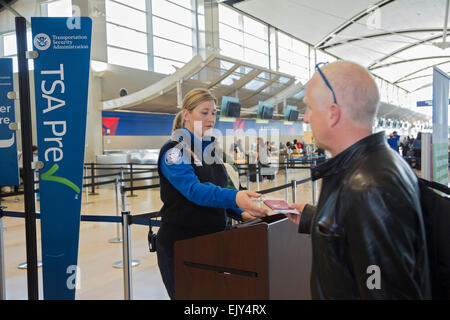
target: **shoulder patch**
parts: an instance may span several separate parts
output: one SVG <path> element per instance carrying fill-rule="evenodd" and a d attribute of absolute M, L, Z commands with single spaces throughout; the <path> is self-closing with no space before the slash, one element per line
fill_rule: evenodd
<path fill-rule="evenodd" d="M 165 159 L 165 163 L 168 165 L 176 164 L 180 163 L 182 157 L 182 153 L 181 150 L 175 147 L 170 149 L 166 152 Z"/>

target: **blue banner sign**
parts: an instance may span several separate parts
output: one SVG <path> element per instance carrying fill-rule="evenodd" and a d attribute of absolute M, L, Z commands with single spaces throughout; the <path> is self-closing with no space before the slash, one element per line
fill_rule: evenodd
<path fill-rule="evenodd" d="M 115 111 L 102 111 L 103 133 L 104 136 L 170 136 L 172 131 L 174 115 L 155 114 L 143 113 L 134 113 Z M 228 134 L 228 130 L 241 130 L 245 132 L 252 129 L 257 131 L 265 129 L 278 129 L 281 137 L 284 136 L 303 135 L 302 123 L 298 122 L 293 122 L 285 123 L 285 121 L 275 120 L 270 120 L 265 124 L 258 123 L 253 119 L 245 119 L 237 118 L 230 122 L 217 118 L 215 126 L 215 129 L 220 130 L 224 136 Z"/>
<path fill-rule="evenodd" d="M 12 58 L 0 58 L 0 186 L 18 185 L 19 183 L 18 158 L 16 136 L 16 130 L 11 130 L 11 126 L 15 121 L 15 117 L 14 100 L 8 99 L 8 92 L 13 92 L 13 65 Z"/>
<path fill-rule="evenodd" d="M 419 107 L 429 107 L 433 105 L 432 100 L 425 100 L 423 101 L 417 101 L 416 106 Z M 449 103 L 448 103 L 450 107 L 450 100 L 449 98 Z"/>
<path fill-rule="evenodd" d="M 84 155 L 90 60 L 91 36 L 92 23 L 90 18 L 84 17 L 74 18 L 31 18 L 33 47 L 39 54 L 34 63 L 34 72 L 38 152 L 39 160 L 45 164 L 39 171 L 39 178 L 42 244 L 43 280 L 44 299 L 75 299 L 77 265 Z M 81 19 L 75 24 L 71 23 L 73 19 Z"/>

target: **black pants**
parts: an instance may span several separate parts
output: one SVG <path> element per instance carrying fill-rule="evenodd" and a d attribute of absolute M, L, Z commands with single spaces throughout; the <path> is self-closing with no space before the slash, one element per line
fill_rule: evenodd
<path fill-rule="evenodd" d="M 156 248 L 158 264 L 163 282 L 170 298 L 172 301 L 175 297 L 174 292 L 174 255 L 173 248 L 167 248 L 162 245 L 157 238 L 156 243 Z"/>

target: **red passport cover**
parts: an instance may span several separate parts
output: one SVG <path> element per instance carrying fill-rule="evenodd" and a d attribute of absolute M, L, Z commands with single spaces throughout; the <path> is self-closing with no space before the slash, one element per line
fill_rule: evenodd
<path fill-rule="evenodd" d="M 282 200 L 264 200 L 263 203 L 273 210 L 286 210 L 290 209 L 289 205 L 286 201 Z"/>

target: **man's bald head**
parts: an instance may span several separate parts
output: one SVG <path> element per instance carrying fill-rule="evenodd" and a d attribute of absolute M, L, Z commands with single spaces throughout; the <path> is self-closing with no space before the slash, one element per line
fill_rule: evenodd
<path fill-rule="evenodd" d="M 379 98 L 379 92 L 374 80 L 365 68 L 358 64 L 347 61 L 338 61 L 320 68 L 329 82 L 335 93 L 337 102 L 347 116 L 355 126 L 372 128 L 373 120 L 378 110 Z M 312 94 L 317 100 L 332 99 L 332 93 L 325 83 L 317 71 L 309 83 L 312 90 Z M 323 106 L 327 104 L 318 103 Z"/>

